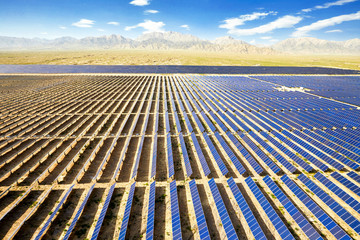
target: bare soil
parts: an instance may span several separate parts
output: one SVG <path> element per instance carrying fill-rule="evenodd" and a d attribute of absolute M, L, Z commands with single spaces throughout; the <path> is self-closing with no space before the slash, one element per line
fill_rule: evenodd
<path fill-rule="evenodd" d="M 109 138 L 105 139 L 103 144 L 100 148 L 94 159 L 91 163 L 89 167 L 79 182 L 82 183 L 90 183 L 92 179 L 95 175 L 98 169 L 101 164 L 104 157 L 106 156 L 107 152 L 111 145 L 113 140 L 113 138 Z"/>
<path fill-rule="evenodd" d="M 165 226 L 166 214 L 165 216 L 166 208 L 165 201 L 166 193 L 166 189 L 163 187 L 156 187 L 155 192 L 155 206 L 154 227 L 154 239 L 165 239 Z"/>
<path fill-rule="evenodd" d="M 110 159 L 109 159 L 105 168 L 99 181 L 100 182 L 104 183 L 105 182 L 109 182 L 113 176 L 113 175 L 120 160 L 121 152 L 123 150 L 126 139 L 125 137 L 120 137 L 117 142 L 115 147 L 112 153 L 111 154 Z"/>
<path fill-rule="evenodd" d="M 102 227 L 99 234 L 98 239 L 104 239 L 102 240 L 112 239 L 114 234 L 115 230 L 116 221 L 118 212 L 119 212 L 120 204 L 122 200 L 125 189 L 123 188 L 115 188 L 107 211 L 103 222 Z"/>
<path fill-rule="evenodd" d="M 152 156 L 151 145 L 152 147 L 153 140 L 152 142 L 153 138 L 151 137 L 145 137 L 144 140 L 142 151 L 139 164 L 138 171 L 136 178 L 136 181 L 147 181 L 149 180 L 149 176 L 150 160 Z"/>
<path fill-rule="evenodd" d="M 141 228 L 142 218 L 145 217 L 146 219 L 146 216 L 142 216 L 142 212 L 144 201 L 145 187 L 136 187 L 135 189 L 133 202 L 129 219 L 127 232 L 126 237 L 126 239 L 140 239 L 143 234 L 144 236 L 146 232 L 141 232 Z"/>
<path fill-rule="evenodd" d="M 40 206 L 37 210 L 24 224 L 20 229 L 18 233 L 15 235 L 14 239 L 31 239 L 32 236 L 36 230 L 46 218 L 46 217 L 52 213 L 51 211 L 54 206 L 55 206 L 57 201 L 60 197 L 63 191 L 59 190 L 54 190 L 56 191 L 51 191 L 45 200 Z"/>
<path fill-rule="evenodd" d="M 165 138 L 163 137 L 158 137 L 157 150 L 156 170 L 155 180 L 158 181 L 163 181 L 167 179 L 167 161 L 165 151 L 166 153 L 165 144 Z"/>
<path fill-rule="evenodd" d="M 5 224 L 0 224 L 0 239 L 4 239 L 5 236 L 15 222 L 19 221 L 19 217 L 23 215 L 29 208 L 34 207 L 37 197 L 43 192 L 39 191 L 31 191 L 28 196 L 26 196 L 24 200 L 18 205 L 8 214 L 2 219 L 3 223 L 7 223 Z"/>

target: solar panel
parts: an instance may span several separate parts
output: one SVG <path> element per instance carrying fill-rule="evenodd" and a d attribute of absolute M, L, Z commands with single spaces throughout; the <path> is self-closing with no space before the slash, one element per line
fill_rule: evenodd
<path fill-rule="evenodd" d="M 261 167 L 256 161 L 242 145 L 235 137 L 234 135 L 229 132 L 228 131 L 227 135 L 234 144 L 240 151 L 241 153 L 253 168 L 254 169 L 256 173 L 260 174 L 264 171 Z"/>
<path fill-rule="evenodd" d="M 135 178 L 137 174 L 139 164 L 142 150 L 145 135 L 143 135 L 140 140 L 139 148 L 137 154 L 134 167 L 131 179 Z"/>
<path fill-rule="evenodd" d="M 301 181 L 316 195 L 326 204 L 341 218 L 353 229 L 356 231 L 354 232 L 360 233 L 360 221 L 359 221 L 347 211 L 338 203 L 332 198 L 328 195 L 318 186 L 312 181 L 309 179 L 303 174 L 302 174 L 297 178 Z"/>
<path fill-rule="evenodd" d="M 180 141 L 181 149 L 185 164 L 186 172 L 186 173 L 189 178 L 192 174 L 193 173 L 189 159 L 189 158 L 186 147 L 184 139 L 182 133 L 180 133 L 179 136 Z"/>
<path fill-rule="evenodd" d="M 360 175 L 356 174 L 358 173 L 353 172 L 349 172 L 347 175 L 353 179 L 357 182 L 360 183 Z"/>
<path fill-rule="evenodd" d="M 156 173 L 156 167 L 157 151 L 157 133 L 156 133 L 153 139 L 153 148 L 152 159 L 151 174 L 151 178 L 154 178 Z"/>
<path fill-rule="evenodd" d="M 208 181 L 215 203 L 216 207 L 220 216 L 225 232 L 227 236 L 227 239 L 238 239 L 237 235 L 234 228 L 223 201 L 219 191 L 213 178 Z"/>
<path fill-rule="evenodd" d="M 223 148 L 228 156 L 235 166 L 237 170 L 238 170 L 240 174 L 243 174 L 247 171 L 246 170 L 242 165 L 236 156 L 227 144 L 220 134 L 221 133 L 215 132 L 215 136 L 218 140 L 220 144 Z"/>
<path fill-rule="evenodd" d="M 174 168 L 173 153 L 172 151 L 171 136 L 169 132 L 167 135 L 167 150 L 168 166 L 169 176 L 167 177 L 171 178 L 174 174 Z"/>
<path fill-rule="evenodd" d="M 185 122 L 189 132 L 190 133 L 194 132 L 193 131 L 192 125 L 191 124 L 187 115 L 188 114 L 184 112 L 183 116 L 184 115 Z"/>
<path fill-rule="evenodd" d="M 320 181 L 323 185 L 329 189 L 334 193 L 340 198 L 344 201 L 356 211 L 360 213 L 360 203 L 334 183 L 327 178 L 319 172 L 314 175 L 314 176 L 316 179 Z"/>
<path fill-rule="evenodd" d="M 217 163 L 220 170 L 223 175 L 226 175 L 228 172 L 228 170 L 225 165 L 221 158 L 221 157 L 217 151 L 208 134 L 206 133 L 203 134 L 203 135 L 207 143 L 209 148 L 210 148 L 211 153 L 215 159 L 216 163 Z"/>
<path fill-rule="evenodd" d="M 262 135 L 279 149 L 289 157 L 295 162 L 302 167 L 305 171 L 310 172 L 314 169 L 311 166 L 298 156 L 289 150 L 290 149 L 284 146 L 274 138 L 265 132 L 261 132 Z M 274 132 L 273 132 L 274 134 L 276 133 Z"/>
<path fill-rule="evenodd" d="M 91 238 L 91 240 L 96 240 L 98 237 L 101 227 L 107 211 L 110 201 L 112 197 L 113 192 L 116 184 L 114 183 L 110 188 L 107 196 L 102 209 L 99 217 L 96 223 L 96 225 L 93 234 Z"/>
<path fill-rule="evenodd" d="M 267 176 L 263 178 L 264 181 L 270 189 L 274 194 L 276 198 L 280 201 L 287 211 L 300 227 L 304 232 L 309 239 L 323 239 L 320 235 L 312 226 L 301 213 L 298 209 L 288 198 L 284 193 L 275 183 L 269 176 Z"/>
<path fill-rule="evenodd" d="M 73 184 L 66 193 L 65 195 L 58 204 L 57 206 L 46 222 L 45 224 L 40 231 L 36 237 L 35 240 L 37 240 L 41 239 L 44 234 L 50 226 L 50 225 L 53 220 L 55 216 L 58 212 L 60 208 L 64 203 L 67 198 L 71 192 L 73 188 L 75 185 Z"/>
<path fill-rule="evenodd" d="M 146 240 L 152 240 L 154 236 L 154 226 L 155 208 L 155 180 L 150 186 L 149 200 L 148 207 L 147 225 L 146 232 Z"/>
<path fill-rule="evenodd" d="M 136 182 L 135 182 L 131 185 L 130 189 L 124 213 L 120 230 L 119 238 L 117 239 L 121 240 L 125 239 L 126 234 L 127 230 L 128 224 L 129 219 L 132 205 L 133 197 L 135 189 Z"/>
<path fill-rule="evenodd" d="M 205 176 L 208 176 L 211 172 L 206 161 L 205 156 L 204 156 L 199 143 L 195 135 L 195 133 L 192 133 L 191 136 L 192 140 L 196 150 L 196 152 L 198 156 L 204 172 Z"/>
<path fill-rule="evenodd" d="M 171 205 L 172 225 L 173 239 L 182 239 L 181 230 L 180 214 L 179 209 L 178 199 L 177 192 L 176 182 L 175 180 L 170 183 L 170 195 Z"/>
<path fill-rule="evenodd" d="M 217 125 L 224 131 L 226 132 L 228 130 L 227 128 L 217 116 L 211 111 L 210 110 L 210 114 L 214 120 L 215 120 Z M 221 112 L 220 115 L 222 115 Z"/>
<path fill-rule="evenodd" d="M 288 187 L 303 203 L 314 215 L 336 238 L 337 239 L 351 239 L 326 213 L 325 212 L 303 191 L 286 175 L 282 175 L 281 179 Z"/>
<path fill-rule="evenodd" d="M 85 206 L 94 188 L 95 184 L 93 184 L 89 190 L 86 196 L 77 212 L 74 218 L 67 231 L 66 232 L 65 236 L 64 236 L 63 240 L 65 240 L 69 239 L 70 236 L 79 218 L 82 213 Z"/>
<path fill-rule="evenodd" d="M 213 133 L 214 131 L 215 133 L 216 129 L 215 126 L 213 124 L 210 120 L 203 111 L 202 113 L 201 111 L 201 114 L 205 121 L 207 125 Z"/>
<path fill-rule="evenodd" d="M 260 190 L 256 184 L 252 179 L 251 177 L 248 177 L 245 181 L 255 196 L 261 206 L 264 210 L 266 214 L 281 237 L 283 239 L 295 239 L 287 228 L 273 208 L 264 195 Z"/>
<path fill-rule="evenodd" d="M 337 172 L 333 172 L 330 176 L 334 178 L 348 188 L 353 192 L 359 196 L 360 196 L 360 187 L 355 184 Z"/>
<path fill-rule="evenodd" d="M 196 184 L 195 179 L 194 179 L 189 182 L 189 183 L 191 195 L 195 213 L 200 239 L 210 240 L 210 237 L 205 217 L 200 199 L 198 191 Z"/>
<path fill-rule="evenodd" d="M 280 170 L 280 168 L 266 155 L 264 153 L 248 136 L 242 133 L 238 135 L 242 138 L 247 144 L 257 155 L 262 161 L 268 165 L 271 170 L 275 173 L 278 173 Z M 253 136 L 256 134 L 252 132 L 253 133 L 249 133 Z"/>
<path fill-rule="evenodd" d="M 200 132 L 204 132 L 205 130 L 200 120 L 195 112 L 192 112 L 192 116 L 194 117 L 196 123 L 200 130 Z"/>
<path fill-rule="evenodd" d="M 255 239 L 259 240 L 266 239 L 267 239 L 260 226 L 254 215 L 250 209 L 249 206 L 246 201 L 232 177 L 230 177 L 227 181 L 228 184 L 231 190 L 240 209 L 245 219 L 248 224 L 251 231 Z"/>

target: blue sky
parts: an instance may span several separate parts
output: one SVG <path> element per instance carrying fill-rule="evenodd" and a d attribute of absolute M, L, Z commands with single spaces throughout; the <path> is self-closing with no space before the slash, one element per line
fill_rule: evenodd
<path fill-rule="evenodd" d="M 269 44 L 291 37 L 302 37 L 307 36 L 330 40 L 344 40 L 360 37 L 360 0 L 334 0 L 316 1 L 304 0 L 300 1 L 282 0 L 273 0 L 269 1 L 261 0 L 244 1 L 238 0 L 99 0 L 13 0 L 0 2 L 0 35 L 31 38 L 38 37 L 51 39 L 64 36 L 80 38 L 88 36 L 96 36 L 118 34 L 134 39 L 143 33 L 157 31 L 174 31 L 191 34 L 204 39 L 212 40 L 218 37 L 229 35 L 237 39 L 258 44 Z"/>

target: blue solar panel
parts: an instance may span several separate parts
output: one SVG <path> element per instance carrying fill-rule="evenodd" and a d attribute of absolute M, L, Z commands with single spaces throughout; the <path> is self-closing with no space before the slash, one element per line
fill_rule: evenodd
<path fill-rule="evenodd" d="M 325 186 L 338 196 L 340 198 L 344 201 L 356 211 L 360 213 L 360 203 L 334 183 L 327 178 L 319 172 L 315 174 L 314 177 L 318 180 Z"/>
<path fill-rule="evenodd" d="M 67 231 L 66 232 L 65 236 L 64 236 L 63 240 L 65 240 L 69 239 L 70 236 L 79 218 L 82 213 L 85 206 L 94 188 L 95 184 L 93 184 L 89 190 L 86 196 L 77 212 L 74 218 Z"/>
<path fill-rule="evenodd" d="M 157 135 L 156 133 L 153 139 L 153 148 L 152 159 L 151 174 L 151 178 L 154 178 L 156 173 L 156 167 L 157 151 L 157 143 L 158 137 L 157 139 Z"/>
<path fill-rule="evenodd" d="M 191 195 L 195 213 L 196 218 L 198 227 L 198 230 L 200 235 L 200 239 L 205 240 L 210 240 L 210 237 L 206 221 L 202 206 L 197 188 L 196 184 L 195 179 L 194 179 L 189 182 L 189 183 Z"/>
<path fill-rule="evenodd" d="M 185 144 L 185 143 L 182 133 L 180 133 L 179 137 L 180 141 L 181 149 L 185 164 L 186 169 L 186 173 L 189 178 L 192 174 L 193 173 L 189 159 L 189 158 Z"/>
<path fill-rule="evenodd" d="M 61 200 L 51 215 L 36 237 L 35 240 L 37 240 L 41 239 L 46 230 L 50 227 L 50 225 L 54 218 L 57 213 L 62 205 L 63 205 L 65 201 L 71 192 L 74 186 L 73 184 L 66 193 L 64 197 Z"/>
<path fill-rule="evenodd" d="M 275 173 L 277 173 L 281 170 L 280 169 L 266 154 L 265 156 L 264 152 L 245 134 L 242 133 L 238 135 L 247 143 L 247 144 L 257 155 L 262 161 L 268 165 L 271 170 Z M 249 133 L 253 136 L 256 134 L 253 132 Z"/>
<path fill-rule="evenodd" d="M 341 218 L 353 229 L 356 231 L 354 232 L 360 233 L 360 221 L 359 221 L 348 212 L 338 203 L 319 187 L 313 182 L 309 179 L 303 174 L 302 174 L 297 178 L 301 181 L 316 195 L 326 204 Z"/>
<path fill-rule="evenodd" d="M 239 206 L 242 213 L 245 218 L 254 237 L 257 240 L 267 239 L 261 228 L 259 224 L 249 207 L 245 199 L 236 184 L 232 177 L 227 180 L 227 182 L 234 196 L 236 201 Z"/>
<path fill-rule="evenodd" d="M 223 201 L 219 191 L 213 178 L 208 181 L 217 209 L 219 214 L 228 239 L 238 239 L 234 228 Z"/>
<path fill-rule="evenodd" d="M 210 110 L 210 114 L 214 120 L 215 120 L 217 124 L 222 130 L 226 132 L 228 130 L 227 128 L 217 116 L 211 111 Z M 219 114 L 222 115 L 222 113 Z"/>
<path fill-rule="evenodd" d="M 194 132 L 193 131 L 192 125 L 191 124 L 187 115 L 188 114 L 184 112 L 183 116 L 184 115 L 185 122 L 189 132 L 190 133 Z"/>
<path fill-rule="evenodd" d="M 295 206 L 275 183 L 269 176 L 267 176 L 263 178 L 263 179 L 275 196 L 281 203 L 285 208 L 287 211 L 300 227 L 304 232 L 309 239 L 322 239 L 320 235 L 319 234 L 306 219 Z"/>
<path fill-rule="evenodd" d="M 171 178 L 174 174 L 174 168 L 173 153 L 172 151 L 171 136 L 169 132 L 167 135 L 167 150 L 168 166 L 169 176 L 167 177 Z"/>
<path fill-rule="evenodd" d="M 149 200 L 148 207 L 147 225 L 146 232 L 146 240 L 152 240 L 154 235 L 154 226 L 155 208 L 155 180 L 150 186 Z"/>
<path fill-rule="evenodd" d="M 143 135 L 140 140 L 140 143 L 136 158 L 135 163 L 135 164 L 132 175 L 131 179 L 135 178 L 137 174 L 139 164 L 142 150 L 145 135 Z"/>
<path fill-rule="evenodd" d="M 289 157 L 295 162 L 301 166 L 305 171 L 310 172 L 314 169 L 311 166 L 298 156 L 289 150 L 289 148 L 284 146 L 274 138 L 265 132 L 261 132 L 261 134 L 265 137 L 273 144 L 284 153 Z M 274 135 L 277 136 L 275 132 L 273 130 Z M 282 137 L 280 134 L 279 137 Z M 288 140 L 286 139 L 285 139 L 283 140 Z"/>
<path fill-rule="evenodd" d="M 215 159 L 216 163 L 217 163 L 222 174 L 225 175 L 228 173 L 228 170 L 222 160 L 214 145 L 211 140 L 207 133 L 204 133 L 203 135 L 213 156 Z"/>
<path fill-rule="evenodd" d="M 180 214 L 179 209 L 178 199 L 177 192 L 176 182 L 175 180 L 170 183 L 170 195 L 171 205 L 172 225 L 173 239 L 182 239 L 181 230 Z"/>
<path fill-rule="evenodd" d="M 360 184 L 360 175 L 356 174 L 358 173 L 353 172 L 349 172 L 347 175 L 353 179 Z"/>
<path fill-rule="evenodd" d="M 246 171 L 246 170 L 242 165 L 236 156 L 227 144 L 220 134 L 221 133 L 215 132 L 215 135 L 221 145 L 230 159 L 233 163 L 240 174 L 244 174 Z"/>
<path fill-rule="evenodd" d="M 256 173 L 260 174 L 264 171 L 261 167 L 256 161 L 242 145 L 235 137 L 234 135 L 229 132 L 228 131 L 227 135 L 234 144 L 240 151 L 241 153 L 253 168 L 254 169 Z"/>
<path fill-rule="evenodd" d="M 128 199 L 126 205 L 124 213 L 120 230 L 119 238 L 117 239 L 121 240 L 125 239 L 127 230 L 128 224 L 129 219 L 132 205 L 133 197 L 135 189 L 136 182 L 134 182 L 131 186 L 129 193 Z"/>
<path fill-rule="evenodd" d="M 192 112 L 192 114 L 194 118 L 196 123 L 200 130 L 200 132 L 204 132 L 205 130 L 200 120 L 195 112 Z"/>
<path fill-rule="evenodd" d="M 201 114 L 205 121 L 207 125 L 213 133 L 214 131 L 215 133 L 216 129 L 213 124 L 210 120 L 203 111 L 202 113 L 201 111 Z"/>
<path fill-rule="evenodd" d="M 110 188 L 107 196 L 102 209 L 99 217 L 96 223 L 96 225 L 93 234 L 91 238 L 91 240 L 96 240 L 98 236 L 104 219 L 113 193 L 115 186 L 115 182 Z"/>
<path fill-rule="evenodd" d="M 359 196 L 360 196 L 360 187 L 355 184 L 337 172 L 333 172 L 330 176 L 334 178 L 348 188 L 353 192 Z"/>
<path fill-rule="evenodd" d="M 206 161 L 205 157 L 202 152 L 200 145 L 194 133 L 192 133 L 191 136 L 192 140 L 196 150 L 196 152 L 198 156 L 204 172 L 205 176 L 208 176 L 211 172 Z"/>
<path fill-rule="evenodd" d="M 256 184 L 251 178 L 252 177 L 248 177 L 245 181 L 251 190 L 269 218 L 275 228 L 283 240 L 284 239 L 295 239 L 287 228 L 273 208 L 264 195 L 260 190 Z"/>
<path fill-rule="evenodd" d="M 281 179 L 288 187 L 303 203 L 314 215 L 337 239 L 345 239 L 343 240 L 351 239 L 330 217 L 313 201 L 310 197 L 295 184 L 287 175 L 282 175 Z"/>

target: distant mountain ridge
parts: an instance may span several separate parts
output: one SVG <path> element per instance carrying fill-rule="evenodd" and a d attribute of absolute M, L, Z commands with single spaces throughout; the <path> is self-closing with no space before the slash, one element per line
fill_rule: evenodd
<path fill-rule="evenodd" d="M 272 48 L 278 51 L 286 53 L 305 54 L 343 54 L 360 55 L 360 39 L 356 38 L 357 39 L 352 39 L 345 41 L 331 41 L 308 37 L 302 38 L 292 38 L 281 41 L 273 45 Z"/>
<path fill-rule="evenodd" d="M 212 41 L 204 40 L 192 35 L 175 32 L 155 32 L 141 35 L 136 39 L 126 38 L 120 35 L 109 35 L 97 37 L 89 37 L 78 39 L 70 37 L 65 37 L 57 38 L 52 40 L 37 38 L 32 39 L 0 36 L 0 51 L 23 50 L 82 50 L 121 49 L 163 50 L 190 50 L 195 51 L 218 52 L 244 54 L 259 54 L 270 55 L 282 53 L 305 54 L 360 54 L 360 39 L 353 39 L 345 41 L 330 41 L 313 38 L 293 38 L 282 41 L 270 46 L 255 46 L 241 40 L 238 40 L 228 36 L 218 38 Z"/>
<path fill-rule="evenodd" d="M 225 52 L 243 54 L 276 54 L 277 52 L 269 47 L 257 47 L 240 40 L 237 40 L 229 36 L 220 38 L 213 41 L 204 40 L 192 35 L 175 32 L 155 32 L 141 35 L 135 40 L 118 35 L 110 35 L 98 37 L 88 37 L 80 39 L 69 37 L 63 37 L 51 40 L 36 38 L 32 39 L 9 37 L 0 37 L 0 50 L 4 51 L 9 50 L 89 50 L 112 49 L 131 49 L 154 50 L 187 50 L 213 52 Z"/>

